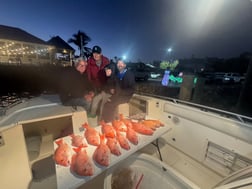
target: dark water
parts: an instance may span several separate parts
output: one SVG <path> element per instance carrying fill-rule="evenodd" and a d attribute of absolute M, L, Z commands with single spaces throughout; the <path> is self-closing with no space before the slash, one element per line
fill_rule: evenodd
<path fill-rule="evenodd" d="M 15 66 L 1 65 L 0 68 L 0 83 L 1 89 L 0 94 L 1 96 L 5 95 L 9 95 L 14 93 L 20 95 L 29 93 L 33 95 L 37 95 L 45 91 L 57 92 L 58 84 L 61 72 L 65 68 L 53 66 Z"/>
<path fill-rule="evenodd" d="M 38 96 L 43 93 L 58 93 L 58 86 L 60 81 L 60 77 L 62 73 L 65 68 L 54 66 L 48 66 L 50 65 L 42 66 L 34 66 L 30 65 L 25 66 L 25 65 L 20 66 L 14 65 L 0 65 L 0 112 L 2 114 L 4 113 L 5 109 L 15 105 L 19 103 L 24 99 L 31 98 L 35 96 Z"/>

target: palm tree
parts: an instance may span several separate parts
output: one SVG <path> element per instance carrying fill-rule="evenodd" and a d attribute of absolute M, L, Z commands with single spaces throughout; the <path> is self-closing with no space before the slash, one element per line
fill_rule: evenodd
<path fill-rule="evenodd" d="M 116 64 L 119 59 L 117 56 L 116 56 L 114 56 L 114 60 Z"/>
<path fill-rule="evenodd" d="M 90 43 L 91 39 L 86 33 L 79 30 L 77 34 L 73 34 L 73 38 L 70 38 L 68 41 L 68 43 L 73 43 L 77 46 L 80 51 L 80 56 L 83 57 L 85 56 L 87 59 L 91 54 L 91 49 L 87 47 L 85 47 L 88 43 L 89 41 Z"/>

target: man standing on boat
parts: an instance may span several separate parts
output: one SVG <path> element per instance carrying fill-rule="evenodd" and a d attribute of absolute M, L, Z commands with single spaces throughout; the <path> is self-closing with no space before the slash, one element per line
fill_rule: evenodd
<path fill-rule="evenodd" d="M 134 73 L 127 69 L 126 66 L 125 62 L 122 60 L 118 60 L 117 62 L 117 66 L 118 72 L 116 75 L 116 85 L 114 93 L 109 100 L 105 104 L 103 108 L 101 119 L 105 121 L 106 122 L 111 122 L 116 116 L 116 111 L 117 107 L 121 104 L 128 103 L 132 96 L 135 90 L 135 80 Z"/>
<path fill-rule="evenodd" d="M 106 65 L 104 69 L 104 70 L 106 77 L 106 82 L 102 87 L 101 89 L 102 91 L 94 97 L 92 103 L 89 116 L 92 117 L 96 117 L 94 116 L 98 115 L 98 120 L 100 120 L 102 111 L 104 105 L 108 100 L 114 93 L 116 85 L 116 80 L 115 76 L 116 70 L 116 65 L 115 63 L 111 63 L 107 65 Z"/>
<path fill-rule="evenodd" d="M 87 72 L 89 81 L 92 83 L 95 88 L 96 95 L 93 99 L 93 100 L 90 113 L 89 112 L 88 116 L 95 117 L 97 112 L 99 114 L 101 113 L 96 111 L 102 109 L 103 104 L 110 95 L 104 91 L 104 86 L 106 86 L 107 78 L 106 74 L 105 67 L 109 65 L 109 59 L 102 54 L 102 48 L 98 46 L 94 46 L 92 49 L 92 55 L 88 60 Z M 98 108 L 99 104 L 102 107 Z M 103 103 L 99 103 L 102 101 Z"/>
<path fill-rule="evenodd" d="M 75 62 L 74 68 L 69 68 L 62 76 L 59 92 L 60 92 L 60 98 L 63 104 L 63 105 L 70 106 L 80 106 L 84 107 L 86 111 L 89 111 L 93 96 L 94 96 L 93 88 L 88 79 L 88 77 L 86 71 L 87 66 L 87 62 L 86 60 L 82 58 L 78 58 Z"/>

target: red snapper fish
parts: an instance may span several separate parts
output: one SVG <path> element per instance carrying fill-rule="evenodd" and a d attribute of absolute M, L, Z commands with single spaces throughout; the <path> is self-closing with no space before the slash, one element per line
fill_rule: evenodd
<path fill-rule="evenodd" d="M 107 143 L 106 143 L 110 150 L 112 154 L 117 155 L 117 156 L 121 155 L 120 148 L 118 145 L 118 143 L 116 139 L 117 138 L 107 138 Z"/>
<path fill-rule="evenodd" d="M 120 145 L 123 149 L 128 150 L 130 149 L 130 146 L 126 138 L 118 131 L 117 132 L 117 139 Z"/>
<path fill-rule="evenodd" d="M 156 128 L 162 127 L 165 125 L 163 123 L 158 120 L 154 120 L 149 119 L 140 121 L 139 122 L 152 129 L 152 130 L 156 130 Z"/>
<path fill-rule="evenodd" d="M 115 130 L 123 132 L 126 132 L 127 130 L 127 128 L 125 124 L 120 120 L 114 120 L 113 119 L 112 124 L 115 129 Z"/>
<path fill-rule="evenodd" d="M 124 114 L 120 114 L 119 116 L 120 120 L 121 121 L 127 126 L 128 126 L 132 125 L 132 121 L 129 119 L 125 119 L 123 115 Z"/>
<path fill-rule="evenodd" d="M 114 127 L 108 124 L 103 121 L 101 121 L 100 124 L 101 124 L 101 128 L 102 132 L 105 136 L 106 137 L 114 138 L 116 135 L 115 129 L 113 128 Z"/>
<path fill-rule="evenodd" d="M 72 157 L 72 159 L 71 168 L 70 166 L 71 171 L 75 173 L 80 176 L 92 176 L 94 173 L 94 167 L 92 162 L 90 158 L 89 158 L 87 153 L 85 149 L 81 147 L 80 147 L 72 149 L 76 152 Z"/>
<path fill-rule="evenodd" d="M 131 125 L 130 124 L 127 128 L 126 136 L 129 141 L 135 145 L 139 144 L 138 143 L 138 138 L 137 133 L 133 130 Z"/>
<path fill-rule="evenodd" d="M 102 135 L 100 136 L 101 140 L 100 138 L 101 141 L 100 144 L 96 149 L 94 152 L 93 157 L 94 161 L 99 164 L 103 166 L 109 166 L 110 162 L 110 155 L 111 155 L 109 147 L 107 146 L 105 141 L 105 137 L 106 136 Z"/>
<path fill-rule="evenodd" d="M 63 166 L 68 167 L 70 165 L 71 159 L 71 149 L 68 144 L 63 141 L 63 139 L 60 139 L 55 142 L 58 146 L 54 153 L 54 159 L 55 163 Z"/>
<path fill-rule="evenodd" d="M 132 128 L 137 132 L 141 134 L 148 135 L 152 135 L 154 132 L 152 129 L 139 122 L 132 122 Z"/>
<path fill-rule="evenodd" d="M 100 143 L 100 139 L 99 132 L 95 129 L 91 127 L 86 123 L 83 126 L 85 129 L 84 135 L 88 143 L 92 145 L 98 146 Z"/>
<path fill-rule="evenodd" d="M 72 138 L 72 146 L 77 147 L 87 147 L 87 145 L 84 140 L 84 137 L 79 135 L 75 135 L 73 134 L 69 136 Z"/>

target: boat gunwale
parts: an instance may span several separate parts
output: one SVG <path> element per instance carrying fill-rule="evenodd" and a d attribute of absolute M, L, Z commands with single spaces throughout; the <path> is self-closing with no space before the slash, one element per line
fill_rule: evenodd
<path fill-rule="evenodd" d="M 231 119 L 232 118 L 241 123 L 247 123 L 252 124 L 252 117 L 250 117 L 243 115 L 219 109 L 202 105 L 190 102 L 177 99 L 169 97 L 161 96 L 153 94 L 145 93 L 135 93 L 138 95 L 143 95 L 149 97 L 158 98 L 163 100 L 167 100 L 175 104 L 177 104 L 186 105 L 191 107 L 198 108 L 200 111 L 213 113 L 217 114 L 222 117 Z M 247 127 L 252 128 L 251 126 L 249 126 Z"/>

